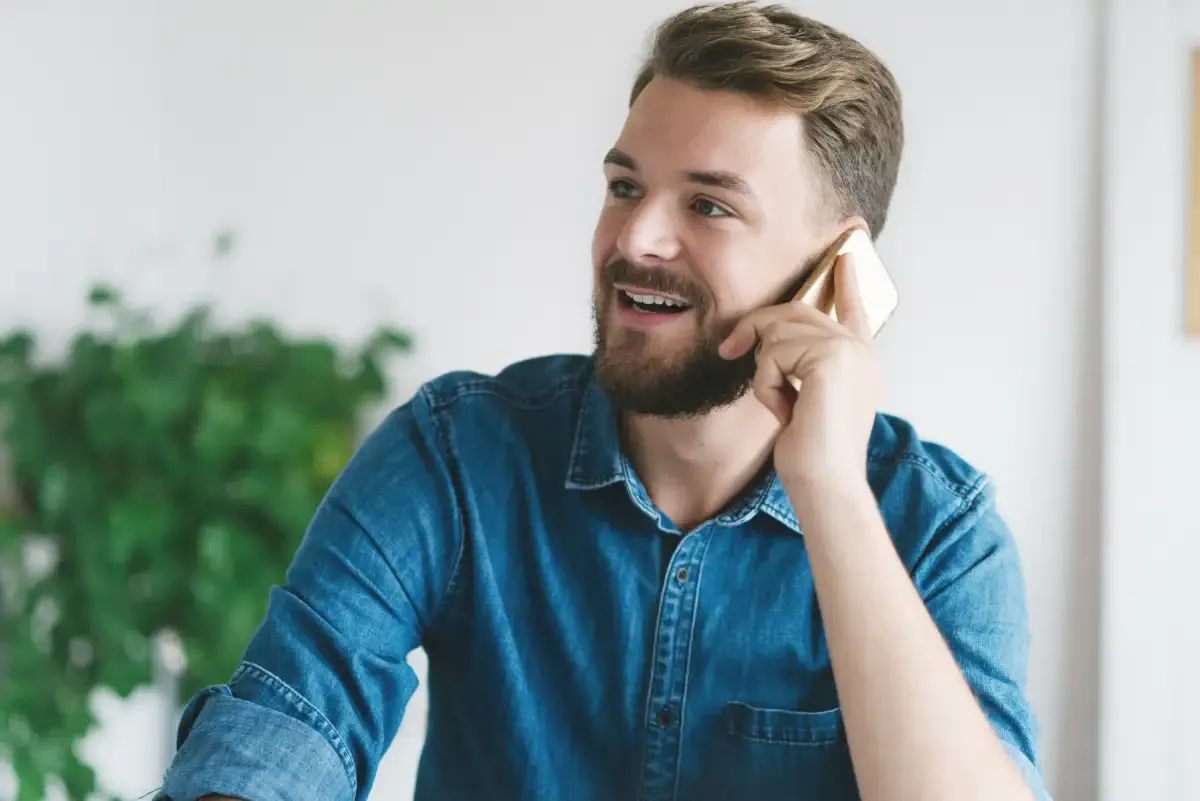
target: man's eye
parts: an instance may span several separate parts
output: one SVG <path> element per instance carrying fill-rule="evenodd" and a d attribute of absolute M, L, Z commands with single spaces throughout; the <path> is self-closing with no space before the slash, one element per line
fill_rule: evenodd
<path fill-rule="evenodd" d="M 636 198 L 639 194 L 636 186 L 628 180 L 621 179 L 617 179 L 609 182 L 608 186 L 609 194 L 616 198 Z"/>
<path fill-rule="evenodd" d="M 724 217 L 733 216 L 726 209 L 712 201 L 704 198 L 700 198 L 693 202 L 692 209 L 702 216 L 709 217 Z"/>

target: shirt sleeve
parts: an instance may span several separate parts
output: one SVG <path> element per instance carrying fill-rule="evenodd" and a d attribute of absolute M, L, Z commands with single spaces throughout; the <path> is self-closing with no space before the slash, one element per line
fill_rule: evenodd
<path fill-rule="evenodd" d="M 1036 749 L 1038 722 L 1026 695 L 1027 664 L 1030 641 L 1023 573 L 1015 541 L 995 507 L 995 492 L 989 480 L 984 476 L 963 502 L 963 508 L 938 530 L 914 569 L 914 582 L 992 726 L 1038 801 L 1051 801 L 1040 772 Z"/>
<path fill-rule="evenodd" d="M 176 753 L 158 798 L 188 801 L 213 793 L 256 801 L 311 798 L 347 801 L 366 798 L 382 756 L 395 734 L 418 682 L 405 657 L 418 646 L 447 595 L 462 549 L 461 523 L 449 468 L 443 456 L 444 434 L 424 392 L 392 413 L 356 452 L 319 507 L 280 587 L 271 589 L 267 612 L 229 684 L 207 688 L 190 701 L 179 724 Z"/>

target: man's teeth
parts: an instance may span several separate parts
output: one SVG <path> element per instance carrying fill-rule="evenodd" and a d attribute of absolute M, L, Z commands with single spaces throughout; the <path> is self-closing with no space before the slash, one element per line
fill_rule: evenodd
<path fill-rule="evenodd" d="M 674 308 L 683 308 L 687 305 L 682 302 L 656 295 L 649 295 L 637 294 L 624 290 L 624 294 L 633 301 L 645 305 L 661 305 Z"/>

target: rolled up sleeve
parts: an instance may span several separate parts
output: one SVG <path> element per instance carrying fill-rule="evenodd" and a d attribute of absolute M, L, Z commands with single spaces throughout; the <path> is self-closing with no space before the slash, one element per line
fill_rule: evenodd
<path fill-rule="evenodd" d="M 193 699 L 185 711 L 179 729 L 179 749 L 173 765 L 157 798 L 163 801 L 194 801 L 211 794 L 263 801 L 292 801 L 303 798 L 350 801 L 355 797 L 355 776 L 343 744 L 323 732 L 298 720 L 321 714 L 293 693 L 284 693 L 290 703 L 299 703 L 296 717 L 233 696 L 229 685 L 209 688 Z M 243 665 L 237 678 L 257 668 Z"/>

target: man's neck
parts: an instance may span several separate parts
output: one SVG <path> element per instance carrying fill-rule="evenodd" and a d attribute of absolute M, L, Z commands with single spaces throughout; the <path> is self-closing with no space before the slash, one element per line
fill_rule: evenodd
<path fill-rule="evenodd" d="M 769 460 L 779 429 L 778 421 L 751 393 L 735 403 L 698 418 L 675 420 L 626 414 L 623 420 L 623 440 L 629 456 L 654 503 L 685 532 L 717 514 L 751 482 Z"/>

